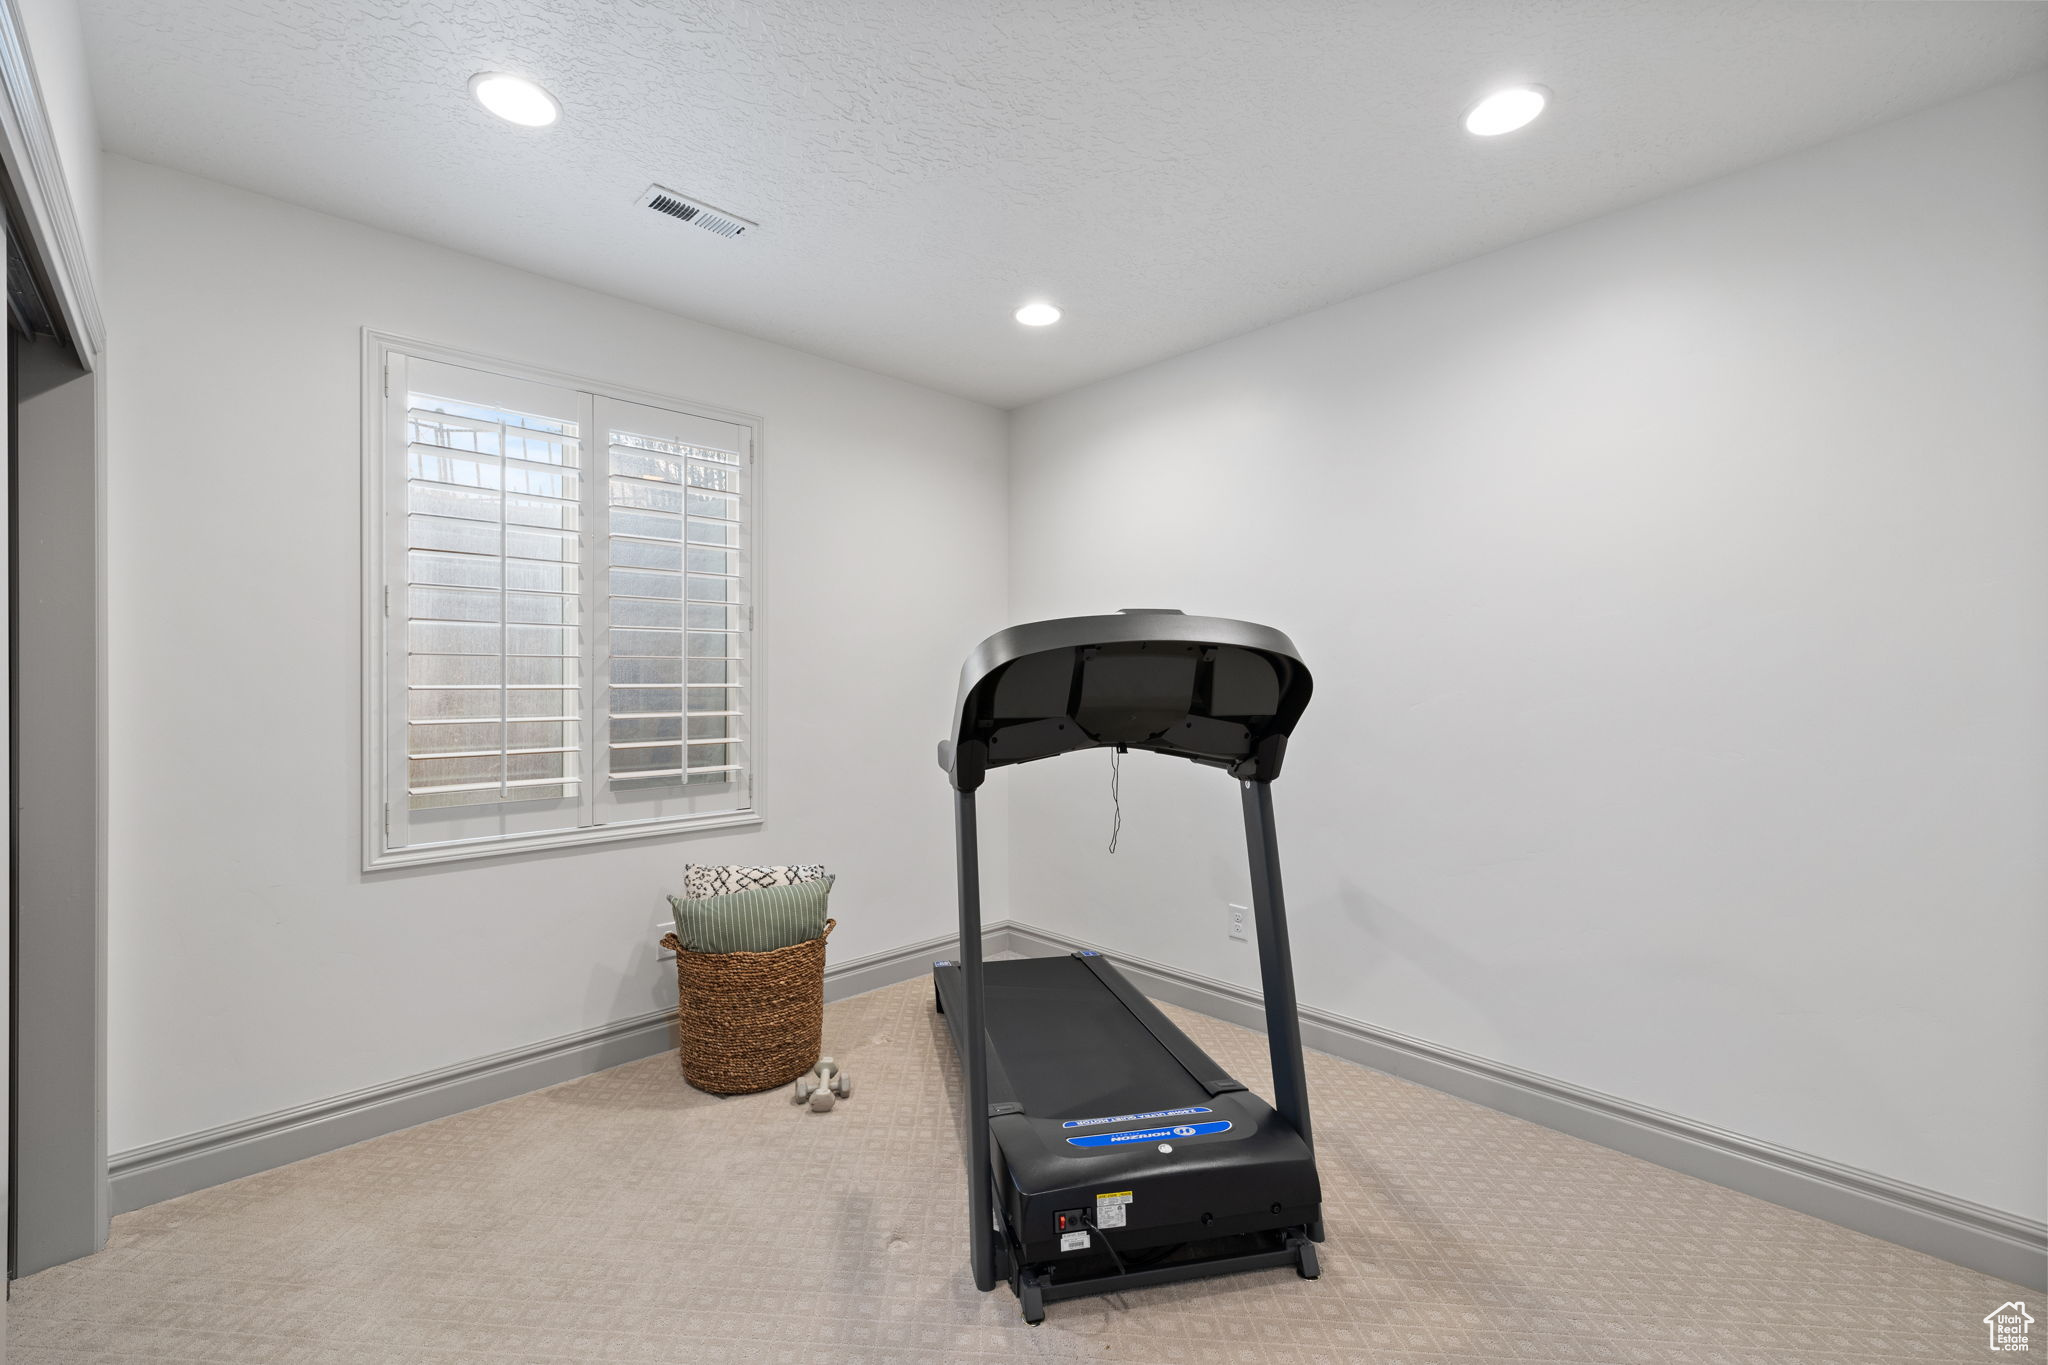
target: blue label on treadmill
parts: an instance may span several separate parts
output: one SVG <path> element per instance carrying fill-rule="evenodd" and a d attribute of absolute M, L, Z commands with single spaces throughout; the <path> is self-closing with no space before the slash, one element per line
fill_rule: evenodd
<path fill-rule="evenodd" d="M 1205 1114 L 1213 1112 L 1209 1107 L 1185 1107 L 1171 1109 L 1085 1119 L 1065 1121 L 1060 1125 L 1064 1128 L 1089 1127 L 1131 1121 L 1145 1121 L 1180 1117 L 1193 1114 Z"/>
<path fill-rule="evenodd" d="M 1116 1133 L 1094 1134 L 1066 1139 L 1070 1144 L 1083 1147 L 1101 1147 L 1143 1141 L 1159 1141 L 1188 1138 L 1228 1131 L 1232 1126 L 1231 1121 L 1208 1121 L 1200 1123 Z"/>

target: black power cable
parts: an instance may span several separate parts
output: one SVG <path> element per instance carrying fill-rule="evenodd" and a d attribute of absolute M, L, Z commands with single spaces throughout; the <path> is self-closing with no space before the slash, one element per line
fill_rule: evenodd
<path fill-rule="evenodd" d="M 1121 828 L 1120 791 L 1120 758 L 1124 750 L 1123 746 L 1118 746 L 1112 750 L 1112 776 L 1111 787 L 1113 807 L 1113 817 L 1112 834 L 1108 846 L 1108 852 L 1115 855 Z"/>
<path fill-rule="evenodd" d="M 1130 1273 L 1123 1260 L 1108 1237 L 1097 1224 L 1089 1212 L 1081 1210 L 1082 1223 L 1101 1239 L 1104 1249 L 1108 1251 L 1120 1275 L 1126 1275 Z"/>

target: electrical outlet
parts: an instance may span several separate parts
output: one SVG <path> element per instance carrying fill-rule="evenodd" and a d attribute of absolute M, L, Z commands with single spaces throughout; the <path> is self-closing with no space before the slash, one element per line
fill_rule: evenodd
<path fill-rule="evenodd" d="M 1232 903 L 1228 905 L 1228 938 L 1249 942 L 1248 923 L 1248 907 Z"/>

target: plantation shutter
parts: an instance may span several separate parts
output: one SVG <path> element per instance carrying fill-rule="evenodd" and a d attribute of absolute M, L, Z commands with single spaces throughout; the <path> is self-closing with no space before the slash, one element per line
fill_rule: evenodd
<path fill-rule="evenodd" d="M 391 850 L 539 838 L 729 816 L 751 808 L 752 428 L 740 424 L 458 364 L 392 353 L 385 366 L 383 589 L 384 849 Z"/>
<path fill-rule="evenodd" d="M 748 484 L 751 432 L 738 425 L 611 399 L 598 400 L 595 418 L 607 442 L 606 541 L 603 551 L 606 599 L 605 657 L 597 671 L 604 684 L 606 786 L 596 799 L 600 820 L 671 814 L 736 799 L 748 787 L 749 595 L 752 515 Z"/>
<path fill-rule="evenodd" d="M 404 799 L 413 823 L 456 838 L 505 831 L 507 815 L 543 825 L 574 817 L 585 778 L 586 638 L 582 622 L 584 402 L 578 393 L 415 359 L 404 366 Z M 495 811 L 512 802 L 525 807 L 517 813 Z"/>

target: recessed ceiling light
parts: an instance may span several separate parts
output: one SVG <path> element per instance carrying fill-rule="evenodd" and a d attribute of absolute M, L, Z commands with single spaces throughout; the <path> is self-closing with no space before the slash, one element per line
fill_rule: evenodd
<path fill-rule="evenodd" d="M 1520 129 L 1538 117 L 1547 105 L 1549 92 L 1541 86 L 1525 86 L 1502 90 L 1488 96 L 1477 103 L 1465 114 L 1464 125 L 1467 131 L 1478 136 L 1496 136 Z"/>
<path fill-rule="evenodd" d="M 560 106 L 551 94 L 533 82 L 515 75 L 485 72 L 471 77 L 469 91 L 485 109 L 508 121 L 526 127 L 543 127 L 554 123 L 560 115 Z"/>
<path fill-rule="evenodd" d="M 1040 327 L 1052 324 L 1060 320 L 1063 312 L 1051 303 L 1039 301 L 1026 304 L 1016 310 L 1014 316 L 1016 321 L 1024 326 Z"/>

